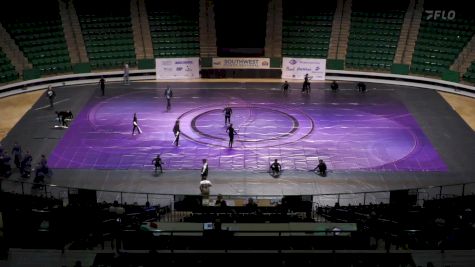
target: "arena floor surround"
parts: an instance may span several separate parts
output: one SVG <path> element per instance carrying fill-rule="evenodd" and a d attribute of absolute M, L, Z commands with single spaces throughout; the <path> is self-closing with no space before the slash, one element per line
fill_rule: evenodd
<path fill-rule="evenodd" d="M 341 83 L 339 92 L 331 92 L 328 83 L 313 83 L 310 95 L 301 94 L 301 83 L 291 83 L 291 91 L 286 96 L 280 89 L 280 82 L 206 82 L 172 83 L 134 82 L 130 85 L 108 82 L 104 98 L 95 85 L 67 86 L 56 89 L 58 97 L 54 110 L 47 107 L 47 97 L 42 97 L 5 138 L 3 144 L 7 146 L 17 140 L 38 159 L 40 154 L 46 154 L 55 173 L 49 182 L 58 185 L 103 190 L 165 194 L 198 194 L 199 172 L 202 158 L 208 159 L 210 170 L 209 178 L 213 183 L 212 194 L 245 195 L 318 194 L 398 189 L 474 181 L 475 177 L 472 160 L 475 156 L 475 134 L 438 93 L 432 90 L 369 83 L 366 94 L 358 93 L 353 83 Z M 228 104 L 233 110 L 231 120 L 237 132 L 233 148 L 229 148 L 223 110 Z M 57 128 L 54 111 L 71 109 L 76 116 L 68 129 Z M 277 158 L 285 171 L 278 178 L 268 175 L 269 164 Z M 311 171 L 317 164 L 319 158 L 328 164 L 329 172 L 328 177 L 320 177 Z M 153 174 L 152 160 L 158 153 L 164 161 L 164 174 Z M 178 147 L 172 144 L 174 137 L 172 129 L 176 120 L 180 122 L 181 137 Z M 171 110 L 167 112 L 164 91 L 168 83 L 173 90 Z M 135 112 L 143 133 L 132 135 L 132 119 Z"/>

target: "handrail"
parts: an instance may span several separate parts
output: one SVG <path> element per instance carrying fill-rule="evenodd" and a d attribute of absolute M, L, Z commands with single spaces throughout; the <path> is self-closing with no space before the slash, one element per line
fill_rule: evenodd
<path fill-rule="evenodd" d="M 69 193 L 73 190 L 92 190 L 101 193 L 111 193 L 120 194 L 121 203 L 123 203 L 123 195 L 128 194 L 141 195 L 146 196 L 148 202 L 151 196 L 167 198 L 178 195 L 181 196 L 186 194 L 169 194 L 146 192 L 136 192 L 112 190 L 94 189 L 74 187 L 64 186 L 60 186 L 53 184 L 34 183 L 26 181 L 4 179 L 0 179 L 0 191 L 4 191 L 4 183 L 17 184 L 21 184 L 21 193 L 25 196 L 25 184 L 32 186 L 43 187 L 43 190 L 46 196 L 48 195 L 48 188 L 60 188 Z M 444 188 L 447 188 L 456 186 L 461 187 L 461 192 L 460 196 L 464 197 L 466 194 L 466 185 L 475 185 L 475 182 L 469 182 L 467 183 L 460 183 L 421 187 L 404 189 L 382 190 L 369 191 L 351 192 L 330 193 L 314 194 L 310 194 L 313 198 L 318 197 L 323 197 L 332 196 L 337 197 L 337 202 L 340 202 L 341 196 L 350 195 L 363 195 L 364 200 L 362 204 L 366 204 L 366 196 L 370 194 L 389 193 L 392 191 L 403 190 L 416 191 L 417 197 L 421 194 L 426 194 L 427 197 L 430 195 L 425 192 L 421 192 L 421 190 L 440 189 L 437 195 L 439 199 L 448 194 L 443 193 Z M 229 195 L 229 197 L 240 198 L 245 198 L 252 197 L 256 199 L 266 199 L 281 198 L 284 196 L 291 196 L 291 195 L 239 195 L 235 196 Z M 211 197 L 215 197 L 218 195 L 211 195 Z M 458 196 L 452 193 L 449 195 Z M 427 198 L 420 199 L 416 200 L 424 200 Z M 297 197 L 299 195 L 292 195 Z"/>

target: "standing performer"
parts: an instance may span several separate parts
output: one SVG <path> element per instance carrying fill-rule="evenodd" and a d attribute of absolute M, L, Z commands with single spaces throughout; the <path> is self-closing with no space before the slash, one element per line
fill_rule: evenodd
<path fill-rule="evenodd" d="M 167 110 L 168 112 L 171 108 L 171 98 L 173 97 L 173 93 L 169 85 L 167 85 L 167 89 L 165 91 L 164 96 L 166 97 L 167 101 Z"/>
<path fill-rule="evenodd" d="M 310 81 L 309 83 L 310 78 L 309 78 L 308 74 L 305 74 L 304 81 L 302 89 L 302 92 L 306 92 L 308 95 L 310 92 Z"/>
<path fill-rule="evenodd" d="M 56 94 L 54 90 L 53 90 L 51 85 L 49 85 L 46 94 L 49 99 L 50 107 L 53 108 L 54 104 L 54 100 L 56 96 Z"/>
<path fill-rule="evenodd" d="M 173 126 L 173 131 L 175 138 L 173 143 L 171 144 L 175 144 L 177 147 L 179 144 L 179 137 L 181 132 L 180 129 L 179 121 L 178 119 L 175 123 L 174 128 Z"/>
<path fill-rule="evenodd" d="M 105 94 L 105 80 L 103 76 L 101 76 L 101 78 L 99 82 L 101 91 L 102 92 L 102 96 L 106 95 Z"/>
<path fill-rule="evenodd" d="M 134 135 L 135 131 L 136 128 L 138 132 L 140 135 L 142 132 L 138 124 L 138 120 L 136 114 L 137 113 L 134 113 L 133 122 L 133 128 L 132 135 Z"/>
<path fill-rule="evenodd" d="M 231 149 L 233 145 L 234 135 L 238 133 L 234 130 L 233 125 L 234 124 L 230 124 L 230 125 L 226 131 L 228 133 L 229 137 L 229 143 L 228 145 Z"/>
<path fill-rule="evenodd" d="M 158 168 L 160 168 L 160 172 L 163 173 L 162 164 L 163 163 L 160 157 L 160 154 L 158 154 L 155 159 L 152 160 L 152 164 L 154 164 L 155 168 L 155 173 L 157 172 Z"/>
<path fill-rule="evenodd" d="M 285 81 L 283 85 L 282 86 L 283 93 L 286 95 L 288 93 L 289 85 L 288 81 Z"/>
<path fill-rule="evenodd" d="M 124 67 L 123 72 L 124 70 L 123 76 L 124 80 L 124 84 L 128 85 L 129 83 L 129 66 L 128 64 L 124 64 Z"/>
<path fill-rule="evenodd" d="M 228 104 L 224 109 L 223 111 L 225 114 L 225 125 L 227 125 L 228 121 L 230 124 L 230 119 L 232 112 L 231 106 L 230 108 Z"/>

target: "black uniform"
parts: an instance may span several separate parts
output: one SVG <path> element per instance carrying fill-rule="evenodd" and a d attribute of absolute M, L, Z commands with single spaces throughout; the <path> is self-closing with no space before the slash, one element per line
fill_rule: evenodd
<path fill-rule="evenodd" d="M 285 95 L 288 91 L 289 87 L 289 84 L 286 80 L 282 86 L 282 88 Z"/>
<path fill-rule="evenodd" d="M 68 126 L 67 120 L 71 120 L 73 117 L 73 115 L 71 111 L 59 111 L 61 112 L 56 111 L 57 116 L 59 121 L 60 121 L 63 126 Z"/>
<path fill-rule="evenodd" d="M 234 129 L 232 125 L 233 124 L 231 124 L 226 131 L 228 133 L 229 137 L 229 142 L 228 146 L 232 148 L 234 139 L 234 135 L 238 133 L 234 130 Z"/>
<path fill-rule="evenodd" d="M 279 173 L 281 169 L 281 165 L 276 161 L 275 162 L 271 164 L 271 166 L 272 174 L 274 175 Z"/>
<path fill-rule="evenodd" d="M 134 134 L 136 129 L 137 129 L 138 133 L 141 134 L 141 131 L 138 125 L 138 120 L 136 114 L 134 114 L 133 121 L 133 129 L 132 134 Z"/>
<path fill-rule="evenodd" d="M 170 87 L 168 87 L 165 91 L 164 96 L 166 97 L 167 101 L 167 110 L 168 112 L 171 108 L 171 98 L 173 97 L 173 93 Z"/>
<path fill-rule="evenodd" d="M 360 92 L 364 92 L 366 91 L 366 87 L 365 83 L 361 82 L 360 81 L 357 85 L 359 93 Z"/>
<path fill-rule="evenodd" d="M 230 119 L 232 112 L 232 111 L 231 107 L 227 107 L 223 110 L 225 114 L 225 123 L 226 125 L 229 121 L 230 124 Z"/>
<path fill-rule="evenodd" d="M 103 78 L 101 78 L 99 82 L 100 83 L 100 87 L 102 94 L 103 97 L 105 94 L 105 79 Z"/>
<path fill-rule="evenodd" d="M 157 157 L 152 161 L 152 165 L 153 163 L 155 167 L 155 173 L 158 169 L 159 167 L 160 169 L 160 171 L 163 172 L 162 165 L 162 161 L 159 155 L 157 155 Z"/>
<path fill-rule="evenodd" d="M 179 141 L 180 133 L 181 133 L 179 124 L 177 121 L 174 126 L 173 131 L 175 138 L 174 142 L 172 143 L 175 144 L 177 146 L 179 145 Z"/>
<path fill-rule="evenodd" d="M 332 91 L 337 91 L 339 87 L 339 85 L 335 82 L 337 81 L 333 81 L 333 84 L 332 82 L 331 87 Z"/>

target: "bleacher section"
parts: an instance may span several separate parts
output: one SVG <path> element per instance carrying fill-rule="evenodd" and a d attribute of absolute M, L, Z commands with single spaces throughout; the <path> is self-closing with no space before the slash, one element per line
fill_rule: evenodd
<path fill-rule="evenodd" d="M 442 72 L 448 70 L 475 32 L 475 20 L 471 13 L 464 12 L 464 6 L 458 8 L 454 6 L 455 16 L 454 20 L 447 19 L 448 12 L 451 10 L 450 5 L 455 1 L 451 1 L 442 9 L 430 1 L 426 1 L 424 4 L 424 10 L 442 10 L 446 11 L 446 18 L 436 17 L 430 17 L 427 13 L 423 13 L 420 29 L 412 61 L 411 72 L 415 74 L 419 74 L 437 76 L 441 76 Z"/>
<path fill-rule="evenodd" d="M 12 1 L 7 9 L 2 7 L 1 18 L 2 23 L 16 43 L 34 67 L 40 70 L 42 74 L 52 74 L 71 71 L 71 65 L 68 51 L 65 39 L 57 2 L 53 0 L 33 2 L 30 1 L 26 2 L 21 0 L 19 1 Z M 10 12 L 13 10 L 21 10 L 21 12 Z"/>
<path fill-rule="evenodd" d="M 351 26 L 346 61 L 346 67 L 353 68 L 359 68 L 377 70 L 389 70 L 393 62 L 405 13 L 408 5 L 408 1 L 397 1 L 376 3 L 359 0 L 354 0 L 352 7 Z"/>
<path fill-rule="evenodd" d="M 150 28 L 152 39 L 154 54 L 155 57 L 198 57 L 200 52 L 199 35 L 199 1 L 195 0 L 181 1 L 155 1 L 151 0 L 147 2 L 147 9 Z"/>
<path fill-rule="evenodd" d="M 19 78 L 19 76 L 14 67 L 0 47 L 0 83 L 8 82 Z"/>
<path fill-rule="evenodd" d="M 313 2 L 309 1 L 297 1 L 283 0 L 283 7 L 282 52 L 282 56 L 287 57 L 326 58 L 328 51 L 331 33 L 333 17 L 336 6 L 336 1 L 318 1 Z"/>
<path fill-rule="evenodd" d="M 475 61 L 473 62 L 472 62 L 470 66 L 464 74 L 463 77 L 463 79 L 469 82 L 474 83 L 475 83 Z"/>
<path fill-rule="evenodd" d="M 93 69 L 104 68 L 120 68 L 126 63 L 132 66 L 136 66 L 136 60 L 132 30 L 130 12 L 130 2 L 127 0 L 110 0 L 104 1 L 78 0 L 74 3 L 79 19 L 90 63 Z"/>

